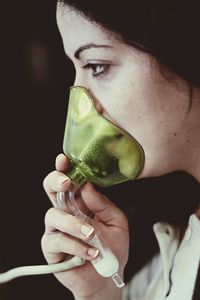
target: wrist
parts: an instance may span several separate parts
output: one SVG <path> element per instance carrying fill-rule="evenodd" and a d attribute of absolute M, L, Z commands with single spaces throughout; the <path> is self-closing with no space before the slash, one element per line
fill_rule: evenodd
<path fill-rule="evenodd" d="M 112 300 L 121 300 L 122 298 L 122 289 L 120 289 L 116 287 L 112 288 L 114 289 L 107 289 L 105 288 L 100 290 L 96 293 L 86 297 L 76 297 L 73 299 L 78 300 L 103 300 L 107 299 Z"/>
<path fill-rule="evenodd" d="M 80 296 L 74 295 L 75 300 L 103 300 L 107 299 L 112 300 L 121 300 L 122 298 L 122 288 L 118 288 L 115 284 L 111 279 L 112 278 L 108 278 L 106 283 L 99 289 L 93 293 L 91 294 L 85 295 Z"/>

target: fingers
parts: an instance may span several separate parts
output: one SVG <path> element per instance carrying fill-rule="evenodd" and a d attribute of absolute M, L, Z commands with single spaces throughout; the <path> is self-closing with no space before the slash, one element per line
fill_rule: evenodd
<path fill-rule="evenodd" d="M 98 249 L 87 244 L 80 240 L 76 239 L 73 237 L 60 232 L 56 232 L 52 234 L 45 234 L 42 238 L 42 249 L 44 250 L 46 258 L 52 258 L 52 256 L 58 254 L 63 253 L 77 256 L 87 260 L 91 260 L 95 258 L 99 253 Z"/>
<path fill-rule="evenodd" d="M 76 255 L 85 259 L 92 259 L 97 256 L 99 252 L 96 248 L 92 246 L 87 244 L 87 240 L 93 237 L 94 233 L 94 228 L 88 224 L 85 223 L 79 219 L 57 208 L 50 208 L 45 217 L 45 233 L 42 239 L 42 247 L 44 251 L 46 258 L 51 258 L 56 255 L 57 257 L 63 253 L 71 254 L 72 255 Z"/>
<path fill-rule="evenodd" d="M 56 160 L 55 165 L 57 170 L 61 172 L 66 172 L 69 167 L 70 163 L 68 158 L 63 154 L 59 154 L 56 158 Z"/>
<path fill-rule="evenodd" d="M 114 205 L 108 198 L 104 196 L 100 193 L 96 191 L 92 184 L 88 183 L 82 187 L 80 191 L 80 197 L 84 200 L 79 202 L 81 203 L 81 209 L 85 212 L 91 212 L 91 214 L 95 215 L 103 222 L 109 225 L 115 225 L 119 224 L 120 226 L 127 225 L 125 221 L 126 219 L 124 215 L 121 210 Z M 56 192 L 66 192 L 71 188 L 72 184 L 71 180 L 62 172 L 66 172 L 67 168 L 68 168 L 69 162 L 68 158 L 65 155 L 61 154 L 56 157 L 56 167 L 58 170 L 50 173 L 44 180 L 44 188 L 54 206 L 56 206 Z M 83 205 L 83 201 L 85 205 Z M 65 208 L 69 210 L 69 208 Z"/>
<path fill-rule="evenodd" d="M 56 194 L 58 192 L 65 192 L 70 189 L 71 184 L 71 180 L 64 174 L 58 171 L 54 171 L 49 174 L 46 177 L 43 182 L 43 186 L 48 196 L 53 204 L 54 206 L 56 202 L 55 200 Z"/>
<path fill-rule="evenodd" d="M 82 221 L 76 217 L 69 214 L 60 209 L 56 208 L 50 208 L 46 214 L 45 218 L 45 222 L 46 228 L 45 233 L 51 233 L 55 231 L 56 230 L 72 235 L 75 237 L 86 240 L 90 237 L 91 237 L 94 232 L 94 228 L 88 224 Z"/>
<path fill-rule="evenodd" d="M 56 168 L 56 170 L 47 175 L 43 182 L 43 186 L 45 190 L 53 205 L 56 205 L 56 193 L 59 192 L 64 192 L 68 191 L 71 185 L 71 180 L 63 173 L 66 173 L 69 167 L 70 163 L 69 159 L 63 154 L 59 154 L 56 158 L 55 164 Z"/>
<path fill-rule="evenodd" d="M 95 189 L 91 183 L 88 183 L 84 185 L 84 186 L 81 190 L 81 196 L 82 198 L 89 210 L 93 212 L 100 220 L 108 225 L 122 225 L 125 221 L 126 219 L 122 211 L 109 200 L 108 198 L 97 191 Z"/>

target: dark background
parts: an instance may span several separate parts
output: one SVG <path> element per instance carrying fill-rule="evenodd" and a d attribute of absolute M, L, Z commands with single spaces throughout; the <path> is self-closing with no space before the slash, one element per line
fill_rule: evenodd
<path fill-rule="evenodd" d="M 40 241 L 44 228 L 44 215 L 51 205 L 43 190 L 42 183 L 45 176 L 54 169 L 54 159 L 62 150 L 62 141 L 67 107 L 68 89 L 73 82 L 74 70 L 65 57 L 55 18 L 56 5 L 55 1 L 7 1 L 2 2 L 2 23 L 3 33 L 1 43 L 2 79 L 0 119 L 1 123 L 1 194 L 0 225 L 0 271 L 2 272 L 14 267 L 23 265 L 46 264 L 41 251 Z M 157 221 L 162 220 L 180 225 L 185 223 L 189 215 L 197 205 L 200 198 L 200 192 L 199 185 L 187 174 L 179 172 L 158 178 L 142 180 L 122 184 L 103 191 L 122 208 L 129 218 L 131 233 L 131 255 L 126 271 L 126 281 L 150 258 L 157 249 L 157 245 L 152 230 L 152 224 Z M 51 275 L 26 277 L 17 279 L 0 287 L 0 300 L 20 299 L 60 299 L 73 299 L 70 293 Z"/>

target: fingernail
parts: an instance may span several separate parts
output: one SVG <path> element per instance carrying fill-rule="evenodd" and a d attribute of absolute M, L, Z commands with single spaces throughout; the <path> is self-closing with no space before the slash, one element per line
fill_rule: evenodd
<path fill-rule="evenodd" d="M 60 157 L 64 157 L 66 156 L 62 153 L 61 153 L 57 155 L 56 160 L 60 158 Z"/>
<path fill-rule="evenodd" d="M 82 234 L 87 237 L 88 237 L 94 232 L 94 228 L 92 226 L 88 225 L 82 225 L 80 229 Z"/>
<path fill-rule="evenodd" d="M 57 178 L 57 182 L 60 186 L 61 185 L 65 182 L 69 180 L 70 179 L 66 176 L 60 176 Z"/>
<path fill-rule="evenodd" d="M 97 257 L 98 253 L 99 255 L 99 250 L 97 249 L 92 248 L 88 249 L 88 255 L 92 256 L 93 258 Z"/>

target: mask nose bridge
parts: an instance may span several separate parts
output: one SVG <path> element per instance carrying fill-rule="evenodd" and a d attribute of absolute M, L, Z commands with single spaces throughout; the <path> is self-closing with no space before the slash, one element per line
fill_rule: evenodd
<path fill-rule="evenodd" d="M 73 85 L 74 87 L 79 86 L 85 88 L 89 93 L 93 101 L 93 104 L 97 111 L 101 114 L 104 112 L 104 108 L 101 104 L 99 100 L 96 98 L 94 94 L 91 90 L 88 85 L 85 81 L 83 83 L 83 80 L 79 80 L 79 78 L 76 73 L 75 79 Z"/>

